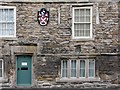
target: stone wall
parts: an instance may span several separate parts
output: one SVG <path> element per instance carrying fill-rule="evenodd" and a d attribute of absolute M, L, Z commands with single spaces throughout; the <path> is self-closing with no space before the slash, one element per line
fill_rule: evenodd
<path fill-rule="evenodd" d="M 55 87 L 55 84 L 57 87 L 61 87 L 63 85 L 67 85 L 63 87 L 68 87 L 76 84 L 73 84 L 69 83 L 65 84 L 59 83 L 54 83 L 56 82 L 56 78 L 60 78 L 60 61 L 62 60 L 61 56 L 68 55 L 68 59 L 74 57 L 74 55 L 79 56 L 83 55 L 84 53 L 84 57 L 95 57 L 96 61 L 96 76 L 101 78 L 100 79 L 100 83 L 106 81 L 104 82 L 119 83 L 118 76 L 119 74 L 120 76 L 119 68 L 120 70 L 119 64 L 120 62 L 118 57 L 119 35 L 119 25 L 118 21 L 119 9 L 118 3 L 114 2 L 104 2 L 100 1 L 102 2 L 86 3 L 68 3 L 60 2 L 54 3 L 28 2 L 25 3 L 21 2 L 11 2 L 3 3 L 0 5 L 7 6 L 16 6 L 16 17 L 17 15 L 16 24 L 16 33 L 17 37 L 15 38 L 1 38 L 0 41 L 0 58 L 4 60 L 5 64 L 5 70 L 6 82 L 8 82 L 12 84 L 14 84 L 15 72 L 14 73 L 15 67 L 15 65 L 14 54 L 11 53 L 13 49 L 10 48 L 13 46 L 36 45 L 37 49 L 36 53 L 33 55 L 35 55 L 34 70 L 35 76 L 34 81 L 38 81 L 37 86 L 42 87 L 46 86 L 51 87 L 49 86 Z M 76 40 L 72 39 L 72 6 L 78 5 L 76 6 L 87 5 L 93 5 L 93 39 L 91 40 Z M 49 22 L 47 26 L 40 26 L 37 21 L 37 11 L 44 7 L 50 12 L 50 18 Z M 78 54 L 75 52 L 78 45 L 81 47 L 80 53 Z M 80 87 L 80 83 L 77 84 L 79 88 Z M 10 68 L 6 67 L 6 65 L 10 67 Z M 47 82 L 51 82 L 51 84 L 49 83 L 45 83 Z M 92 86 L 97 85 L 96 83 Z"/>

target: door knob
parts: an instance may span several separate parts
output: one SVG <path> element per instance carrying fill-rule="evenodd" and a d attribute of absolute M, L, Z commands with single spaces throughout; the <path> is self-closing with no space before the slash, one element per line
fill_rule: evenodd
<path fill-rule="evenodd" d="M 19 69 L 20 68 L 16 69 L 19 70 Z"/>

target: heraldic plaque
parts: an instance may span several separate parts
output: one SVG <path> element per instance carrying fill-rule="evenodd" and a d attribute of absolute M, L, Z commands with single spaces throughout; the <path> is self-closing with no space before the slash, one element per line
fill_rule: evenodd
<path fill-rule="evenodd" d="M 38 12 L 37 19 L 39 24 L 42 26 L 44 26 L 48 24 L 49 18 L 49 11 L 48 11 L 44 8 L 43 8 L 39 11 Z"/>

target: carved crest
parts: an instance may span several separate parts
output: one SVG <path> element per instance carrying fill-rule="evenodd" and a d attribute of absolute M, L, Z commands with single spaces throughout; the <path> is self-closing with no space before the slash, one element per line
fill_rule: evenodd
<path fill-rule="evenodd" d="M 49 18 L 49 11 L 48 11 L 44 8 L 43 8 L 39 11 L 38 12 L 38 17 L 37 15 L 38 23 L 42 26 L 44 26 L 48 24 Z"/>

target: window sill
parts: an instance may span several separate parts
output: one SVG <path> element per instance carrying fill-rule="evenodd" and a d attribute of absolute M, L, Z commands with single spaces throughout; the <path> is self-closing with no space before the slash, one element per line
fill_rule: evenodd
<path fill-rule="evenodd" d="M 95 39 L 93 38 L 72 38 L 71 41 L 93 41 Z"/>
<path fill-rule="evenodd" d="M 11 41 L 15 40 L 19 40 L 15 37 L 0 37 L 0 39 L 5 40 Z"/>
<path fill-rule="evenodd" d="M 57 77 L 56 82 L 82 82 L 93 81 L 91 82 L 96 81 L 100 81 L 100 78 L 96 78 L 98 77 L 94 78 L 58 78 Z"/>

